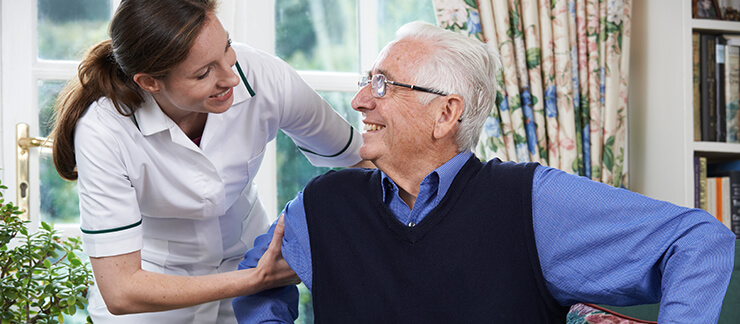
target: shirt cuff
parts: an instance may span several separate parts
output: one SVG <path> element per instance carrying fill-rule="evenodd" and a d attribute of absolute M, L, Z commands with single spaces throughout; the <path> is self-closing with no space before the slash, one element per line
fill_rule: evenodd
<path fill-rule="evenodd" d="M 120 230 L 102 231 L 90 231 L 86 232 L 83 230 L 82 236 L 83 248 L 84 252 L 90 257 L 102 257 L 119 255 L 141 250 L 143 246 L 143 235 L 141 223 L 130 228 Z"/>

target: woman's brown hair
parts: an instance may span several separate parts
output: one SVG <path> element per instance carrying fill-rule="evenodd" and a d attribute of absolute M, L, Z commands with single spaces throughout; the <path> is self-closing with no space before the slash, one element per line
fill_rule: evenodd
<path fill-rule="evenodd" d="M 138 73 L 145 73 L 157 79 L 166 78 L 173 67 L 185 59 L 206 20 L 206 15 L 216 11 L 217 0 L 122 0 L 109 26 L 110 39 L 101 42 L 94 46 L 87 52 L 79 66 L 77 77 L 68 83 L 57 98 L 55 105 L 54 127 L 51 135 L 54 140 L 53 147 L 53 158 L 56 169 L 62 178 L 69 180 L 77 180 L 74 139 L 76 125 L 89 106 L 102 97 L 110 99 L 119 113 L 130 117 L 143 102 L 145 93 L 133 80 L 133 76 Z"/>

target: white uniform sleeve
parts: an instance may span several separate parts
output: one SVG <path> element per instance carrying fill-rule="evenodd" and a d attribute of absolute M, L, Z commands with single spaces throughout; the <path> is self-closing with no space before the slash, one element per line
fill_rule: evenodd
<path fill-rule="evenodd" d="M 111 132 L 99 118 L 103 112 L 90 109 L 77 125 L 75 135 L 75 150 L 78 173 L 78 188 L 80 200 L 81 226 L 84 251 L 91 257 L 100 257 L 124 254 L 142 249 L 143 240 L 141 226 L 142 220 L 137 202 L 135 191 L 128 179 L 122 153 L 115 136 Z"/>
<path fill-rule="evenodd" d="M 281 116 L 280 127 L 296 144 L 311 163 L 317 166 L 335 167 L 350 166 L 360 162 L 359 149 L 362 144 L 362 138 L 359 132 L 355 129 L 341 116 L 290 67 L 286 63 L 281 62 L 284 67 L 284 93 L 283 110 Z"/>

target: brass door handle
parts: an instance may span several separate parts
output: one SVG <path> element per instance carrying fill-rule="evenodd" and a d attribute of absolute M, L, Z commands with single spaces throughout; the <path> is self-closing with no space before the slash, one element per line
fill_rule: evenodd
<path fill-rule="evenodd" d="M 24 212 L 19 217 L 25 220 L 29 220 L 30 202 L 29 150 L 33 147 L 42 147 L 51 148 L 53 142 L 52 139 L 31 137 L 28 136 L 29 128 L 28 124 L 19 122 L 16 126 L 16 169 L 17 191 L 17 202 L 19 209 Z"/>

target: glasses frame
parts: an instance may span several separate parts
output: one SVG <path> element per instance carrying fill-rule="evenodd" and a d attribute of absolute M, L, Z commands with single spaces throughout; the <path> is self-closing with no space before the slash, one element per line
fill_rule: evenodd
<path fill-rule="evenodd" d="M 445 96 L 449 95 L 448 93 L 440 90 L 397 82 L 386 79 L 388 78 L 383 74 L 375 74 L 371 76 L 362 76 L 358 84 L 359 88 L 363 88 L 369 84 L 371 85 L 371 92 L 374 97 L 379 98 L 383 97 L 386 93 L 386 85 L 388 84 L 407 88 L 413 90 L 436 94 L 441 96 Z"/>

